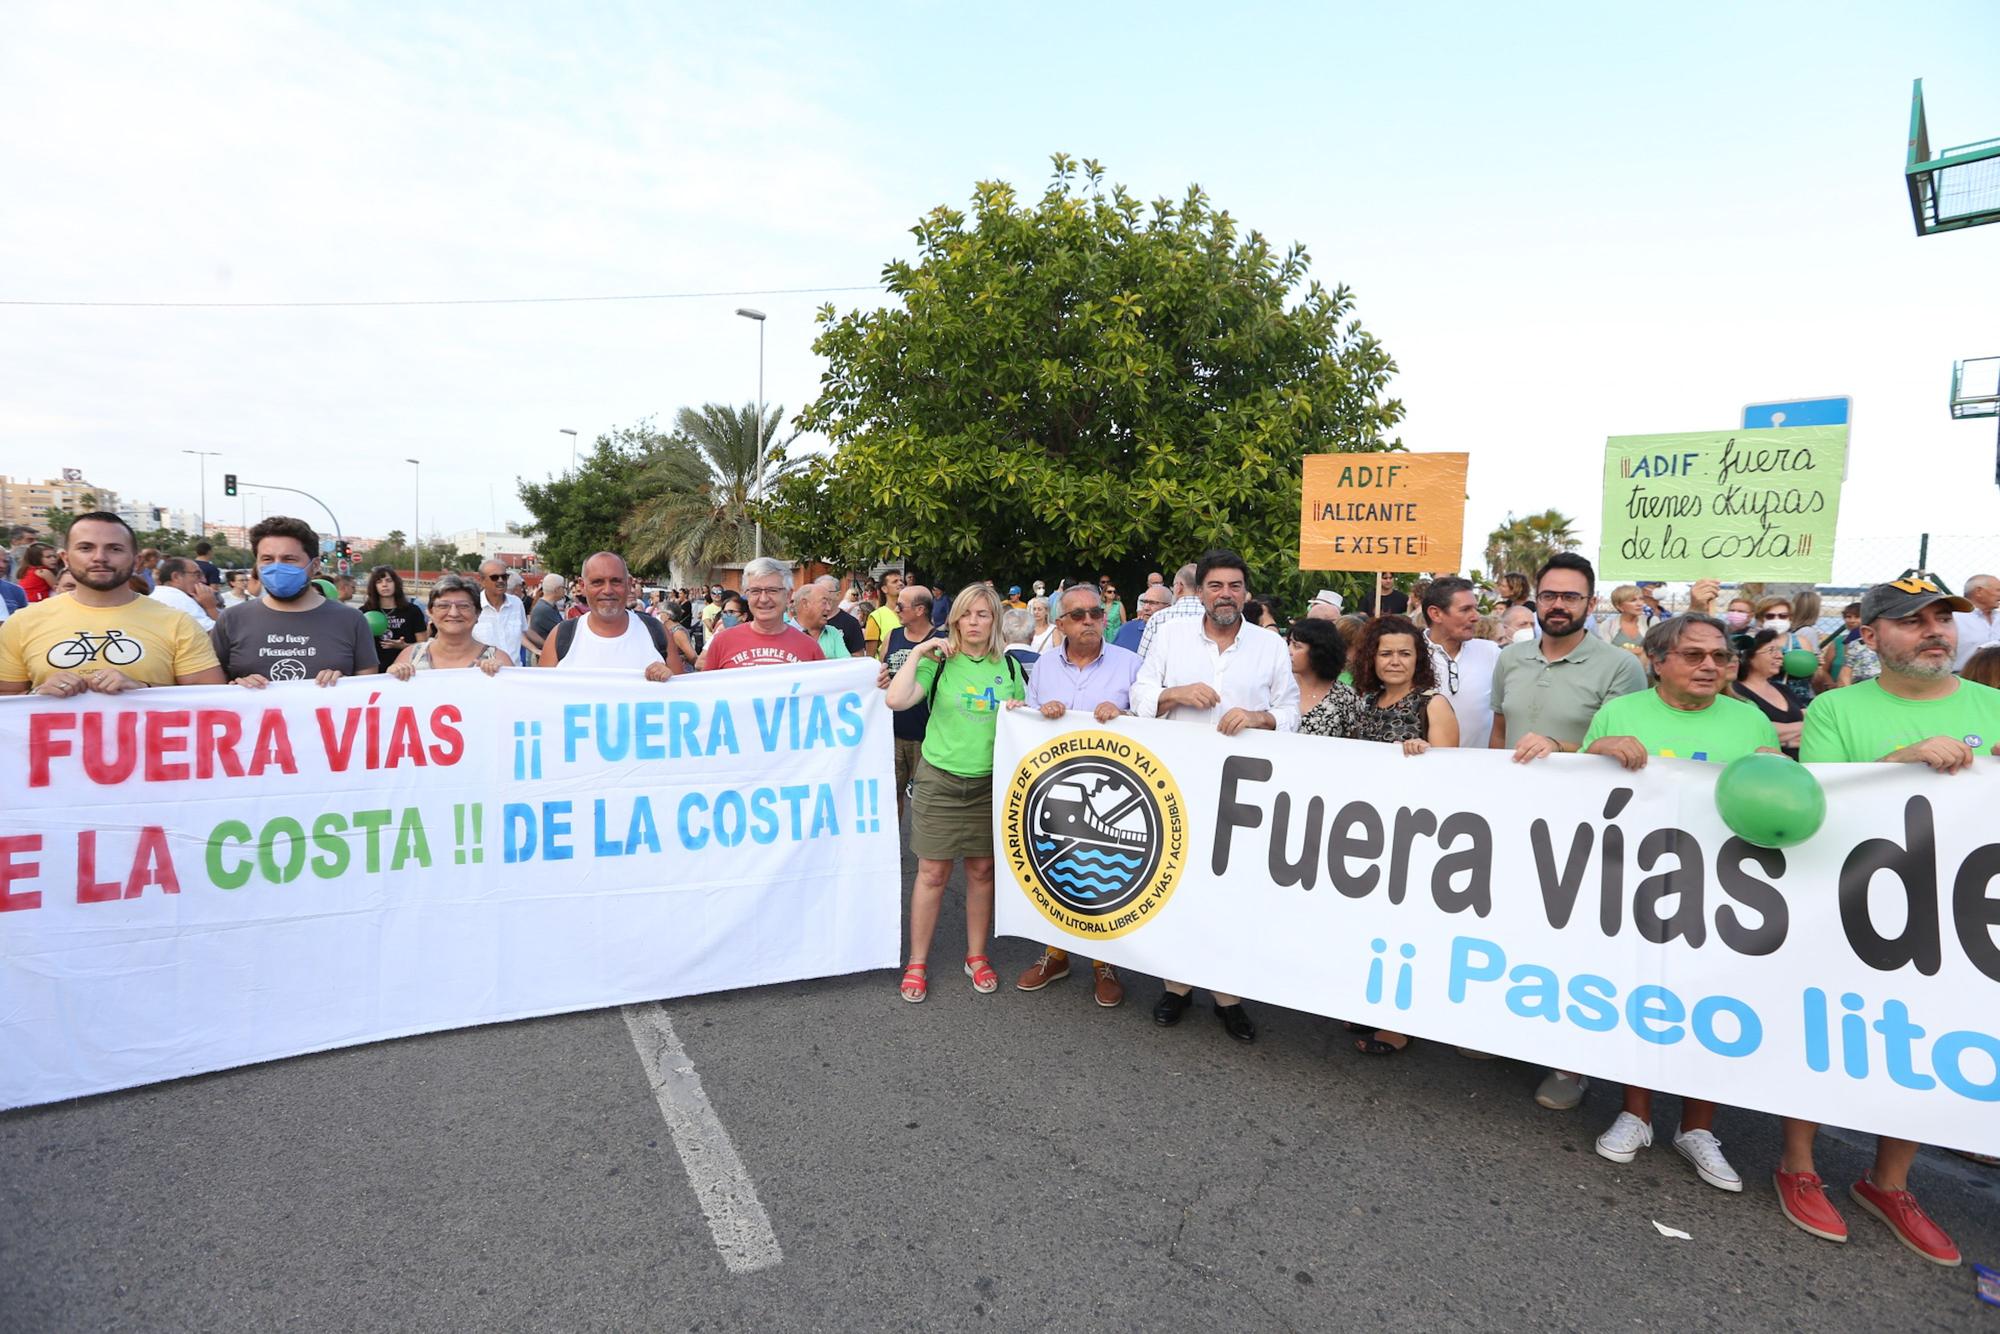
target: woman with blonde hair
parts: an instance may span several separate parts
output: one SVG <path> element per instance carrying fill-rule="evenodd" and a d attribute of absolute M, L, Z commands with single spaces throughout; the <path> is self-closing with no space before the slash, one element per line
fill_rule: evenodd
<path fill-rule="evenodd" d="M 1608 600 L 1613 610 L 1603 621 L 1600 628 L 1601 636 L 1615 647 L 1623 648 L 1644 659 L 1642 644 L 1646 629 L 1642 591 L 1635 585 L 1627 584 L 1616 587 L 1611 593 Z"/>
<path fill-rule="evenodd" d="M 999 633 L 1002 605 L 998 594 L 984 583 L 972 583 L 952 599 L 944 634 L 916 644 L 888 684 L 886 703 L 898 712 L 926 703 L 930 714 L 912 786 L 910 845 L 918 864 L 910 911 L 910 954 L 898 988 L 904 1001 L 922 1002 L 928 991 L 927 959 L 952 862 L 964 861 L 966 884 L 967 952 L 963 966 L 976 992 L 989 995 L 998 988 L 998 977 L 985 952 L 994 914 L 994 853 L 991 829 L 992 776 L 996 721 L 1007 700 L 1025 698 L 1026 672 L 1002 647 Z"/>

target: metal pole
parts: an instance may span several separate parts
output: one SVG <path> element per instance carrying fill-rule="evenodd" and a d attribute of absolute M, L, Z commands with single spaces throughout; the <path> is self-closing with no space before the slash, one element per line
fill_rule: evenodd
<path fill-rule="evenodd" d="M 1923 570 L 1928 568 L 1928 547 L 1930 536 L 1926 531 L 1920 538 L 1920 549 L 1917 569 Z"/>
<path fill-rule="evenodd" d="M 764 371 L 765 321 L 758 320 L 759 338 L 757 441 L 755 492 L 760 511 L 755 527 L 754 556 L 761 558 L 763 554 L 763 533 L 761 519 L 761 504 L 764 492 L 765 438 Z"/>
<path fill-rule="evenodd" d="M 210 456 L 219 456 L 220 451 L 202 451 L 185 449 L 180 452 L 197 456 L 199 465 L 200 489 L 198 500 L 198 526 L 203 530 L 197 535 L 198 540 L 206 537 L 205 505 L 206 499 L 205 472 L 205 459 Z"/>
<path fill-rule="evenodd" d="M 413 465 L 413 527 L 411 537 L 411 546 L 413 563 L 412 586 L 420 580 L 421 562 L 420 519 L 420 461 L 414 457 L 405 459 Z"/>

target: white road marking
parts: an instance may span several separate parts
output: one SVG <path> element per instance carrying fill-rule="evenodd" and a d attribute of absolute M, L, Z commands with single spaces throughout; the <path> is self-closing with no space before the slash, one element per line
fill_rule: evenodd
<path fill-rule="evenodd" d="M 622 1006 L 622 1015 L 724 1264 L 734 1273 L 747 1274 L 780 1264 L 784 1256 L 750 1177 L 702 1087 L 701 1082 L 662 1005 L 651 1003 Z"/>

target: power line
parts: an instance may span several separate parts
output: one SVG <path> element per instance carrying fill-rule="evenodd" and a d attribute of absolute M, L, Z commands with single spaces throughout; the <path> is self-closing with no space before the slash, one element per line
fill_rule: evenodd
<path fill-rule="evenodd" d="M 59 308 L 234 309 L 283 309 L 434 307 L 632 302 L 873 291 L 883 290 L 881 284 L 870 285 L 581 296 L 380 300 L 304 301 L 100 301 L 0 299 L 0 306 Z"/>

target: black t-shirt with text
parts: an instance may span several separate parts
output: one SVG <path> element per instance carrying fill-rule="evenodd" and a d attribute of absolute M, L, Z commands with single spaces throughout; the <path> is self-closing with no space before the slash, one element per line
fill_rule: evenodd
<path fill-rule="evenodd" d="M 893 735 L 899 740 L 922 741 L 926 733 L 928 718 L 928 705 L 921 700 L 911 708 L 892 714 Z M 885 647 L 884 660 L 892 677 L 900 669 L 919 640 L 912 640 L 901 626 L 891 632 Z M 922 637 L 934 638 L 935 634 Z"/>

